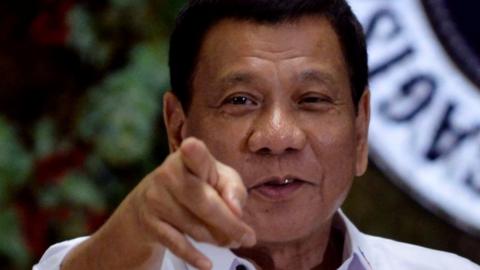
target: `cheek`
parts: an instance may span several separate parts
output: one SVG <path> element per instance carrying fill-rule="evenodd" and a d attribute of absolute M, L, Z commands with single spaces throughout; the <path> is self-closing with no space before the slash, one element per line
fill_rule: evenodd
<path fill-rule="evenodd" d="M 311 138 L 311 144 L 319 169 L 323 173 L 323 178 L 320 187 L 321 197 L 330 202 L 339 198 L 342 200 L 349 189 L 355 174 L 356 152 L 355 138 L 353 125 L 335 126 L 331 124 L 330 128 L 325 128 L 321 130 L 317 130 L 315 134 L 319 135 Z"/>
<path fill-rule="evenodd" d="M 343 120 L 331 121 L 327 121 L 320 125 L 314 127 L 308 130 L 308 134 L 309 142 L 318 161 L 322 167 L 330 171 L 347 172 L 345 171 L 353 172 L 353 165 L 355 164 L 356 154 L 355 131 L 353 121 L 347 121 Z"/>
<path fill-rule="evenodd" d="M 234 120 L 215 115 L 197 113 L 188 118 L 186 132 L 188 136 L 193 136 L 205 142 L 205 143 L 213 155 L 219 160 L 227 164 L 231 164 L 236 159 L 236 155 L 244 150 L 245 140 L 249 126 L 245 121 Z"/>

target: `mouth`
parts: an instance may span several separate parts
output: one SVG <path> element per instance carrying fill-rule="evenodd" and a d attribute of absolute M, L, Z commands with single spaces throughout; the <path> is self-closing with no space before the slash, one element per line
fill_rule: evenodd
<path fill-rule="evenodd" d="M 248 189 L 249 193 L 255 193 L 269 200 L 278 201 L 287 200 L 293 197 L 296 192 L 304 185 L 309 183 L 298 178 L 292 177 L 286 176 L 288 177 L 273 177 L 266 180 Z"/>

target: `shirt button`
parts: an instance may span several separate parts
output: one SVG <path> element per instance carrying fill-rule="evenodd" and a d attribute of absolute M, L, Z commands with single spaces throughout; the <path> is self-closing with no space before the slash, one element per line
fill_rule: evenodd
<path fill-rule="evenodd" d="M 248 270 L 246 266 L 242 264 L 238 265 L 237 265 L 235 269 L 236 270 Z"/>

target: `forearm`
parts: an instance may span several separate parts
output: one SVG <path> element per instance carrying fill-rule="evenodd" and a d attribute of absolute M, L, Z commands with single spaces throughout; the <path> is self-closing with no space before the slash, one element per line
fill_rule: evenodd
<path fill-rule="evenodd" d="M 192 245 L 188 238 L 217 245 L 251 246 L 255 245 L 255 231 L 240 218 L 243 206 L 247 196 L 247 191 L 238 173 L 233 169 L 217 161 L 211 155 L 203 142 L 192 138 L 186 141 L 179 150 L 169 155 L 162 165 L 145 177 L 125 199 L 101 229 L 84 242 L 73 248 L 65 255 L 66 251 L 56 258 L 55 269 L 67 270 L 88 269 L 92 270 L 129 269 L 161 269 L 167 249 L 186 263 L 203 270 L 211 269 L 211 260 Z"/>
<path fill-rule="evenodd" d="M 139 226 L 136 224 L 134 215 L 124 216 L 115 216 L 121 211 L 117 211 L 107 223 L 88 239 L 75 248 L 66 256 L 61 265 L 61 270 L 75 270 L 86 269 L 97 270 L 116 269 L 120 270 L 125 269 L 160 269 L 165 251 L 164 247 L 158 243 L 154 243 L 142 238 L 137 231 Z M 129 207 L 122 204 L 120 207 Z M 132 213 L 129 210 L 124 212 Z"/>
<path fill-rule="evenodd" d="M 164 249 L 160 247 L 137 246 L 125 247 L 119 247 L 122 245 L 116 245 L 114 239 L 104 240 L 99 240 L 92 238 L 90 238 L 72 250 L 65 258 L 61 265 L 61 270 L 72 270 L 89 269 L 93 270 L 114 269 L 122 270 L 123 269 L 160 269 L 163 259 Z"/>

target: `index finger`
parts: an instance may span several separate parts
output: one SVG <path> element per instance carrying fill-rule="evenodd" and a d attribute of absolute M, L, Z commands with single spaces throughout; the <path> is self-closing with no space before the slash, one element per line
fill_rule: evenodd
<path fill-rule="evenodd" d="M 216 160 L 210 152 L 204 142 L 200 140 L 193 137 L 189 137 L 183 141 L 181 145 L 179 150 L 181 158 L 187 170 L 195 176 L 201 179 L 207 181 L 211 185 L 215 187 L 217 183 L 218 177 L 218 173 L 216 169 Z"/>

